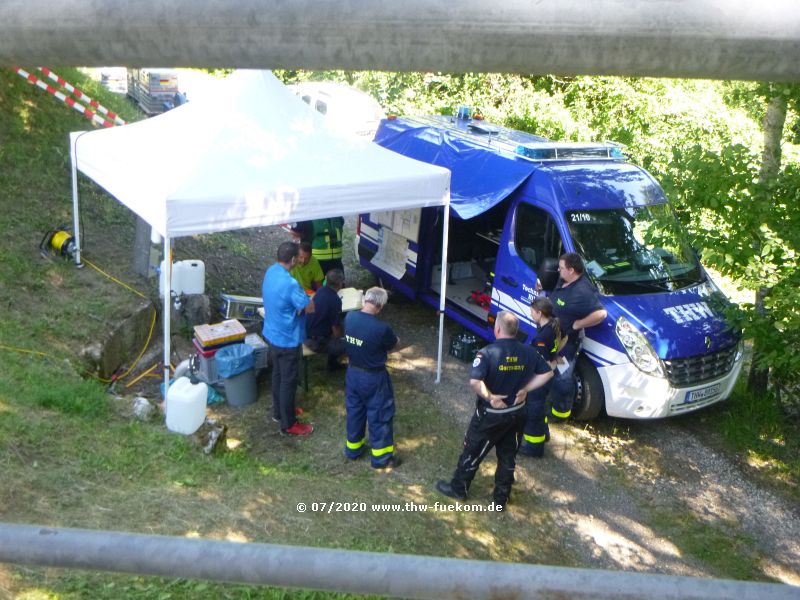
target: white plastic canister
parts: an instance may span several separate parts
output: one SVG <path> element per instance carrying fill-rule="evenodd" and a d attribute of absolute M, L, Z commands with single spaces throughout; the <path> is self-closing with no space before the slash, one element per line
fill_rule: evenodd
<path fill-rule="evenodd" d="M 203 260 L 185 260 L 172 263 L 172 284 L 171 289 L 173 294 L 177 295 L 186 294 L 203 294 L 205 291 L 205 266 Z M 160 268 L 159 291 L 160 298 L 164 296 L 164 291 L 167 287 L 166 282 L 166 263 L 162 260 Z"/>
<path fill-rule="evenodd" d="M 193 384 L 188 377 L 179 377 L 169 387 L 166 398 L 166 426 L 171 431 L 188 435 L 194 433 L 203 423 L 205 419 L 208 390 L 207 384 L 203 382 Z"/>
<path fill-rule="evenodd" d="M 175 264 L 179 273 L 179 280 L 181 287 L 181 293 L 188 295 L 193 294 L 203 294 L 205 291 L 205 266 L 203 260 L 183 260 Z"/>

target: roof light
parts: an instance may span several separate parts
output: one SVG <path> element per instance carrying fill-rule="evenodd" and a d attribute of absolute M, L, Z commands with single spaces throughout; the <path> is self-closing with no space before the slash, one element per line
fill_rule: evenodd
<path fill-rule="evenodd" d="M 519 155 L 534 160 L 551 160 L 555 159 L 570 160 L 605 158 L 619 159 L 624 157 L 620 148 L 609 144 L 597 143 L 566 143 L 553 142 L 544 144 L 537 144 L 517 145 L 515 152 Z"/>
<path fill-rule="evenodd" d="M 554 148 L 531 148 L 520 144 L 516 149 L 516 154 L 535 160 L 543 160 L 556 158 L 556 152 Z"/>

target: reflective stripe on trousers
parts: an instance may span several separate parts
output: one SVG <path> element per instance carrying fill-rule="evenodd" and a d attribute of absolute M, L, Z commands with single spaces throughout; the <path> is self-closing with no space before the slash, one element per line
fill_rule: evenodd
<path fill-rule="evenodd" d="M 393 430 L 393 420 L 395 409 L 393 388 L 388 372 L 384 370 L 374 372 L 349 367 L 345 377 L 345 397 L 347 440 L 344 454 L 351 459 L 359 457 L 364 452 L 364 442 L 368 425 L 372 467 L 378 467 L 386 464 L 394 453 Z"/>

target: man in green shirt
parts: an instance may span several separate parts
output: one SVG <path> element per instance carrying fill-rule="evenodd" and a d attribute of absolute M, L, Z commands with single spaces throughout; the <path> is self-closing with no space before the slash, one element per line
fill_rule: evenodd
<path fill-rule="evenodd" d="M 291 269 L 290 274 L 306 291 L 314 291 L 321 287 L 324 277 L 322 269 L 318 260 L 312 254 L 312 247 L 310 243 L 306 242 L 301 242 L 299 249 L 297 264 Z"/>

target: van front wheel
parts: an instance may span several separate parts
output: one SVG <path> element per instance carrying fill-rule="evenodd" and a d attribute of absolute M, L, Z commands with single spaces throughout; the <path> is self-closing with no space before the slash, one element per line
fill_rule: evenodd
<path fill-rule="evenodd" d="M 603 385 L 596 368 L 588 358 L 582 355 L 578 359 L 575 369 L 576 379 L 576 396 L 572 410 L 572 419 L 583 421 L 595 419 L 603 410 L 605 401 Z"/>

